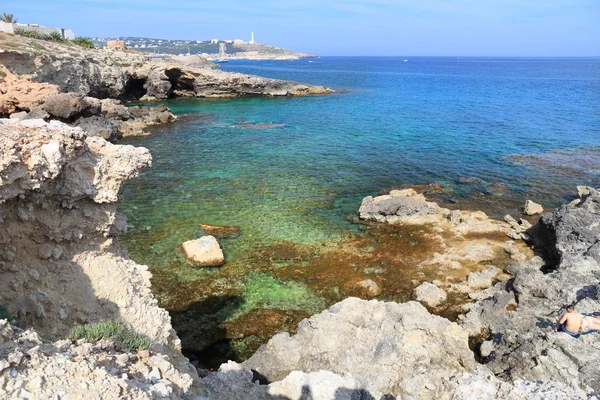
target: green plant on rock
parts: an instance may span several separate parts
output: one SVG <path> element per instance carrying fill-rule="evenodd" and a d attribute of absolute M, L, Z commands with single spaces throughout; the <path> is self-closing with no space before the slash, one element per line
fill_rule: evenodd
<path fill-rule="evenodd" d="M 0 16 L 0 21 L 8 23 L 17 23 L 18 21 L 18 19 L 13 15 L 15 14 L 3 12 Z"/>
<path fill-rule="evenodd" d="M 43 39 L 43 34 L 42 36 L 39 32 L 35 31 L 26 30 L 21 28 L 18 28 L 14 30 L 14 34 L 21 36 L 36 39 Z"/>
<path fill-rule="evenodd" d="M 93 49 L 95 49 L 95 45 L 93 44 L 92 40 L 87 38 L 82 37 L 78 37 L 72 40 L 71 41 L 71 42 L 84 48 Z"/>
<path fill-rule="evenodd" d="M 129 352 L 139 350 L 147 350 L 150 344 L 149 340 L 145 337 L 136 333 L 131 329 L 122 321 L 103 321 L 93 324 L 79 325 L 73 328 L 68 336 L 72 340 L 84 339 L 91 343 L 99 341 L 103 339 L 110 339 L 114 340 L 116 345 L 121 348 L 121 350 Z"/>
<path fill-rule="evenodd" d="M 57 32 L 52 32 L 52 33 L 44 35 L 44 40 L 61 42 L 65 40 L 61 34 Z"/>
<path fill-rule="evenodd" d="M 5 319 L 7 319 L 9 322 L 14 320 L 13 316 L 12 316 L 8 310 L 5 305 L 0 304 L 0 320 Z"/>

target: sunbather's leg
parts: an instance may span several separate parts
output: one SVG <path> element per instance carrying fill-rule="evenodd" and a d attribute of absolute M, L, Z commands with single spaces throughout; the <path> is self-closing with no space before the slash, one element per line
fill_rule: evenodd
<path fill-rule="evenodd" d="M 588 316 L 584 317 L 584 319 L 586 322 L 587 328 L 591 330 L 600 330 L 600 319 L 595 318 Z"/>

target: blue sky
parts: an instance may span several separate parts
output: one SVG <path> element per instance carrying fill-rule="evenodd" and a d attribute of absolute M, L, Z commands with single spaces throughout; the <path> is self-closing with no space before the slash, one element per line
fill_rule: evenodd
<path fill-rule="evenodd" d="M 174 39 L 247 39 L 254 30 L 257 41 L 281 46 L 293 50 L 325 55 L 384 55 L 413 56 L 419 55 L 446 56 L 600 56 L 600 0 L 320 0 L 220 0 L 206 1 L 130 0 L 126 1 L 110 0 L 0 0 L 0 10 L 16 14 L 21 22 L 72 28 L 78 36 L 141 36 Z"/>

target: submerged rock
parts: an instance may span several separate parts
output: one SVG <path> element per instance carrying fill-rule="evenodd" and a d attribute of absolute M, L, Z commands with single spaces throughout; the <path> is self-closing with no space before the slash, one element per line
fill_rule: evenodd
<path fill-rule="evenodd" d="M 214 236 L 218 238 L 232 238 L 236 237 L 240 235 L 240 227 L 236 226 L 220 226 L 205 224 L 199 224 L 198 227 L 206 233 L 210 235 Z"/>
<path fill-rule="evenodd" d="M 196 265 L 210 267 L 220 266 L 224 264 L 224 255 L 216 238 L 212 236 L 205 236 L 195 240 L 188 241 L 182 244 L 182 248 L 188 260 L 192 263 Z"/>

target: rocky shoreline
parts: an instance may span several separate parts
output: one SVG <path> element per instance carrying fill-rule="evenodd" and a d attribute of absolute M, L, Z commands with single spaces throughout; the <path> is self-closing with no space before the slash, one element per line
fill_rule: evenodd
<path fill-rule="evenodd" d="M 124 396 L 128 398 L 299 399 L 309 393 L 314 399 L 395 398 L 467 398 L 475 393 L 477 398 L 588 398 L 599 390 L 598 372 L 593 363 L 600 351 L 593 335 L 576 339 L 549 329 L 564 303 L 576 302 L 581 312 L 598 310 L 598 222 L 600 218 L 600 191 L 582 187 L 579 200 L 544 215 L 527 233 L 549 256 L 545 261 L 536 255 L 506 266 L 507 278 L 495 275 L 467 279 L 479 282 L 468 290 L 478 299 L 466 307 L 458 323 L 433 315 L 418 302 L 396 303 L 350 298 L 302 322 L 296 335 L 278 334 L 244 364 L 227 363 L 217 372 L 200 371 L 202 378 L 180 353 L 180 345 L 166 312 L 158 308 L 150 290 L 149 272 L 126 258 L 114 237 L 127 226 L 114 207 L 120 185 L 151 162 L 146 149 L 114 145 L 59 122 L 0 120 L 0 190 L 2 222 L 0 226 L 0 304 L 5 304 L 20 325 L 36 329 L 25 331 L 3 321 L 0 348 L 0 389 L 5 395 L 44 398 L 84 390 L 102 396 Z M 515 229 L 509 223 L 487 219 L 480 213 L 445 210 L 410 189 L 364 200 L 359 213 L 364 218 L 404 224 L 432 224 L 466 234 L 491 230 L 500 231 L 507 241 Z M 49 341 L 43 337 L 64 337 L 72 325 L 119 318 L 151 341 L 148 352 L 125 353 L 111 342 Z M 425 293 L 423 303 L 428 304 L 430 296 Z"/>
<path fill-rule="evenodd" d="M 265 97 L 301 96 L 332 93 L 327 88 L 248 75 L 224 72 L 213 68 L 213 64 L 189 65 L 174 58 L 154 60 L 135 52 L 94 50 L 84 49 L 77 46 L 56 43 L 0 33 L 0 117 L 9 117 L 17 119 L 31 119 L 58 120 L 74 126 L 81 126 L 88 135 L 114 140 L 127 136 L 140 136 L 148 134 L 148 127 L 172 122 L 177 119 L 166 106 L 150 107 L 142 106 L 126 107 L 125 101 L 151 101 L 182 97 L 198 97 L 223 98 L 260 96 Z"/>
<path fill-rule="evenodd" d="M 426 227 L 442 249 L 414 268 L 437 270 L 440 279 L 420 284 L 412 296 L 420 302 L 395 303 L 351 297 L 299 323 L 297 334 L 279 333 L 241 365 L 230 361 L 215 372 L 195 369 L 181 353 L 181 344 L 167 312 L 159 307 L 151 290 L 148 268 L 130 261 L 115 237 L 127 229 L 125 218 L 115 211 L 120 186 L 152 162 L 147 149 L 111 144 L 107 139 L 143 134 L 146 127 L 175 120 L 167 108 L 127 107 L 120 101 L 181 96 L 231 97 L 256 95 L 281 96 L 326 93 L 328 89 L 186 66 L 147 62 L 141 56 L 53 48 L 60 45 L 3 35 L 0 62 L 3 66 L 0 113 L 12 119 L 0 119 L 0 302 L 16 320 L 0 319 L 0 397 L 32 398 L 231 399 L 548 399 L 595 398 L 600 390 L 600 372 L 596 365 L 600 350 L 595 334 L 575 338 L 551 329 L 565 304 L 575 303 L 580 312 L 600 311 L 600 191 L 580 186 L 576 200 L 543 215 L 536 224 L 508 216 L 499 222 L 478 211 L 447 210 L 410 188 L 364 199 L 358 213 L 365 222 Z M 90 341 L 68 337 L 73 326 L 118 319 L 149 342 L 148 350 L 124 351 L 113 340 Z M 434 314 L 459 293 L 465 301 L 455 304 L 458 317 L 455 322 Z M 364 298 L 378 297 L 372 283 L 364 283 Z M 542 211 L 528 203 L 530 213 Z M 17 47 L 6 45 L 11 41 L 20 41 Z"/>

